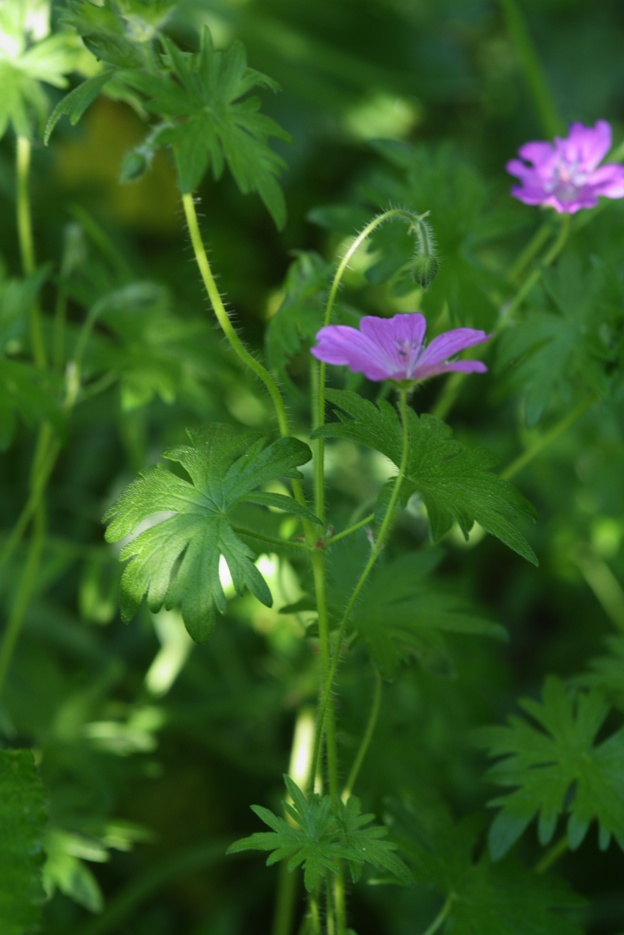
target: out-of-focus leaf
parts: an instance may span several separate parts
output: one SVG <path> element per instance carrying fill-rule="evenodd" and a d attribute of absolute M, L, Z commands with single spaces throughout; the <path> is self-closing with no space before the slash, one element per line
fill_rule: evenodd
<path fill-rule="evenodd" d="M 44 857 L 44 843 L 47 814 L 46 792 L 40 779 L 30 750 L 0 750 L 0 931 L 5 935 L 23 935 L 38 930 L 44 896 L 41 874 Z"/>

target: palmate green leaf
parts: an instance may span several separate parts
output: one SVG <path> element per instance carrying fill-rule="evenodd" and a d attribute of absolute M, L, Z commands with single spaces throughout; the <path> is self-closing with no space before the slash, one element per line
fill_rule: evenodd
<path fill-rule="evenodd" d="M 266 439 L 250 432 L 238 432 L 228 425 L 212 424 L 197 432 L 188 432 L 191 444 L 170 449 L 162 456 L 181 465 L 191 480 L 182 479 L 159 464 L 141 473 L 111 507 L 103 519 L 111 521 L 106 534 L 107 541 L 116 541 L 135 532 L 139 524 L 152 523 L 122 549 L 121 560 L 131 559 L 122 576 L 121 614 L 126 621 L 132 617 L 146 595 L 150 610 L 179 608 L 190 635 L 198 642 L 206 640 L 214 628 L 217 612 L 226 612 L 226 600 L 219 578 L 219 561 L 223 555 L 238 594 L 248 588 L 264 605 L 271 606 L 272 600 L 268 586 L 254 563 L 255 554 L 233 529 L 232 514 L 244 502 L 268 502 L 266 494 L 257 495 L 256 488 L 276 478 L 300 476 L 296 468 L 311 458 L 309 446 L 294 438 L 281 438 L 267 446 Z M 289 497 L 273 494 L 269 504 L 318 523 L 313 514 Z"/>
<path fill-rule="evenodd" d="M 606 849 L 613 835 L 624 850 L 624 726 L 601 743 L 596 743 L 597 736 L 609 712 L 609 707 L 600 691 L 589 691 L 573 696 L 559 679 L 550 676 L 545 682 L 542 704 L 527 698 L 520 704 L 539 726 L 517 717 L 509 717 L 507 726 L 480 729 L 476 737 L 477 743 L 486 748 L 492 757 L 505 757 L 488 772 L 487 778 L 497 785 L 514 790 L 494 799 L 491 804 L 502 807 L 490 829 L 490 850 L 495 859 L 507 852 L 520 836 L 534 817 L 538 817 L 538 837 L 543 846 L 551 841 L 560 817 L 567 814 L 567 837 L 571 850 L 580 846 L 592 821 L 598 821 L 600 849 Z"/>
<path fill-rule="evenodd" d="M 529 871 L 519 862 L 509 857 L 495 864 L 480 848 L 480 822 L 473 816 L 458 822 L 436 798 L 422 796 L 410 802 L 391 801 L 389 805 L 393 834 L 407 863 L 413 870 L 416 883 L 433 887 L 444 899 L 452 897 L 451 908 L 441 931 L 461 935 L 582 935 L 582 928 L 569 913 L 584 902 L 571 891 L 563 880 L 553 876 Z"/>
<path fill-rule="evenodd" d="M 373 814 L 362 814 L 359 798 L 352 796 L 345 802 L 333 803 L 331 797 L 313 794 L 307 798 L 291 778 L 285 775 L 285 781 L 292 803 L 285 806 L 292 822 L 287 821 L 261 806 L 252 806 L 252 810 L 272 831 L 258 832 L 231 845 L 227 853 L 238 853 L 248 849 L 270 851 L 267 866 L 288 858 L 289 871 L 303 864 L 305 888 L 310 893 L 315 892 L 326 873 L 337 873 L 339 859 L 348 861 L 354 883 L 360 878 L 364 863 L 391 874 L 399 881 L 407 885 L 412 881 L 411 874 L 401 859 L 394 853 L 396 846 L 386 839 L 387 829 L 381 826 L 370 826 Z"/>
<path fill-rule="evenodd" d="M 28 750 L 0 750 L 0 931 L 5 935 L 25 935 L 38 929 L 44 897 L 41 875 L 44 853 L 43 843 L 47 821 L 46 793 L 35 766 L 32 752 Z"/>
<path fill-rule="evenodd" d="M 604 397 L 608 389 L 607 369 L 612 353 L 612 337 L 608 323 L 609 314 L 601 290 L 601 278 L 597 268 L 588 268 L 586 260 L 580 255 L 565 255 L 555 270 L 544 272 L 543 282 L 552 304 L 548 306 L 546 296 L 536 307 L 534 303 L 509 327 L 504 330 L 496 347 L 496 368 L 502 379 L 507 378 L 514 389 L 522 394 L 527 426 L 536 425 L 557 395 L 568 405 L 591 392 Z"/>
<path fill-rule="evenodd" d="M 372 576 L 369 584 L 353 611 L 352 624 L 358 639 L 363 642 L 385 679 L 394 679 L 401 665 L 412 657 L 427 657 L 444 650 L 444 633 L 482 635 L 505 640 L 507 634 L 502 627 L 470 610 L 465 601 L 441 585 L 436 586 L 429 578 L 432 564 L 440 559 L 430 553 L 414 553 L 405 555 L 378 569 Z"/>
<path fill-rule="evenodd" d="M 417 416 L 412 410 L 408 411 L 410 450 L 401 496 L 404 502 L 415 492 L 420 495 L 427 510 L 432 540 L 437 543 L 456 521 L 466 539 L 475 522 L 533 564 L 537 564 L 536 556 L 516 524 L 523 516 L 534 517 L 534 509 L 513 485 L 492 472 L 497 460 L 492 453 L 482 448 L 470 450 L 454 439 L 450 427 L 428 414 Z M 378 406 L 350 392 L 333 390 L 327 392 L 327 399 L 339 409 L 339 422 L 327 424 L 315 434 L 327 437 L 344 437 L 378 450 L 399 466 L 402 447 L 402 431 L 397 413 L 389 403 L 382 400 Z"/>
<path fill-rule="evenodd" d="M 245 51 L 240 42 L 234 42 L 227 51 L 215 51 L 209 29 L 205 28 L 202 35 L 200 52 L 192 54 L 180 51 L 172 41 L 163 38 L 164 54 L 162 58 L 164 74 L 152 75 L 140 70 L 122 72 L 121 77 L 125 84 L 147 96 L 146 108 L 168 120 L 156 138 L 158 143 L 172 145 L 183 194 L 194 191 L 208 168 L 218 180 L 227 164 L 242 194 L 257 191 L 279 228 L 285 222 L 285 202 L 277 180 L 286 163 L 269 148 L 268 141 L 271 137 L 289 140 L 289 135 L 270 118 L 259 112 L 260 104 L 257 98 L 248 96 L 249 91 L 256 86 L 277 90 L 277 86 L 267 77 L 247 66 Z"/>

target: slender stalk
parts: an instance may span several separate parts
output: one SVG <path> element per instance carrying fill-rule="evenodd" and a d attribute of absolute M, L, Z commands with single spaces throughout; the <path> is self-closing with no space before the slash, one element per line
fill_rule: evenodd
<path fill-rule="evenodd" d="M 31 595 L 36 585 L 41 554 L 43 547 L 45 532 L 45 514 L 39 502 L 38 508 L 35 512 L 32 535 L 29 545 L 26 562 L 18 585 L 17 592 L 7 623 L 0 648 L 0 698 L 3 691 L 6 675 L 19 638 Z"/>
<path fill-rule="evenodd" d="M 271 931 L 271 935 L 290 935 L 298 887 L 298 876 L 294 871 L 290 871 L 286 861 L 281 861 L 279 868 L 279 880 L 277 890 L 277 897 Z"/>
<path fill-rule="evenodd" d="M 545 132 L 548 137 L 554 137 L 561 127 L 553 99 L 526 23 L 516 0 L 500 0 L 509 34 L 513 42 L 523 75 Z"/>
<path fill-rule="evenodd" d="M 595 401 L 595 396 L 591 394 L 547 432 L 541 436 L 524 452 L 512 462 L 502 471 L 500 476 L 505 480 L 509 480 L 529 463 L 558 437 L 568 429 Z"/>
<path fill-rule="evenodd" d="M 361 520 L 338 533 L 332 536 L 329 542 L 330 546 L 334 544 L 338 541 L 365 527 L 374 521 L 375 515 L 374 513 L 370 513 Z"/>
<path fill-rule="evenodd" d="M 373 699 L 366 729 L 361 741 L 359 748 L 350 772 L 342 794 L 342 798 L 345 803 L 352 793 L 354 785 L 369 747 L 377 722 L 379 714 L 382 692 L 382 680 L 378 670 L 374 668 L 375 683 L 374 690 Z"/>
<path fill-rule="evenodd" d="M 533 270 L 523 283 L 510 304 L 505 308 L 503 322 L 507 325 L 511 320 L 515 312 L 541 277 L 546 269 L 550 266 L 561 252 L 568 238 L 570 228 L 571 214 L 563 214 L 559 231 L 555 241 L 545 255 L 543 260 Z"/>
<path fill-rule="evenodd" d="M 540 874 L 544 873 L 561 857 L 568 851 L 569 846 L 567 836 L 564 836 L 551 847 L 535 866 L 535 871 Z"/>
<path fill-rule="evenodd" d="M 339 626 L 329 671 L 323 686 L 322 697 L 318 715 L 313 758 L 313 772 L 317 771 L 325 724 L 337 668 L 348 622 L 354 606 L 383 548 L 393 517 L 406 469 L 409 452 L 409 429 L 407 417 L 407 390 L 401 386 L 399 390 L 399 406 L 403 431 L 403 440 L 401 460 L 395 483 L 379 533 L 366 565 L 348 601 Z"/>
<path fill-rule="evenodd" d="M 22 267 L 25 275 L 31 275 L 35 270 L 36 264 L 32 228 L 30 203 L 28 183 L 30 166 L 31 150 L 31 145 L 28 139 L 20 135 L 17 139 L 16 160 L 16 175 L 17 197 L 16 215 L 18 238 Z M 41 368 L 46 367 L 46 353 L 42 330 L 40 309 L 37 300 L 32 305 L 30 311 L 30 332 L 33 349 L 33 356 L 36 365 Z"/>
<path fill-rule="evenodd" d="M 512 283 L 517 283 L 526 269 L 544 247 L 551 235 L 551 226 L 545 222 L 538 229 L 512 265 L 508 271 L 507 278 Z"/>
<path fill-rule="evenodd" d="M 427 929 L 424 935 L 434 935 L 440 928 L 449 914 L 456 896 L 452 892 L 447 898 L 439 914 L 438 915 Z"/>
<path fill-rule="evenodd" d="M 283 400 L 276 382 L 269 372 L 244 346 L 230 320 L 215 281 L 202 239 L 192 194 L 186 192 L 182 197 L 186 220 L 197 264 L 207 293 L 220 326 L 232 348 L 239 358 L 264 384 L 272 400 L 276 413 L 280 434 L 286 437 L 289 433 L 288 420 Z"/>

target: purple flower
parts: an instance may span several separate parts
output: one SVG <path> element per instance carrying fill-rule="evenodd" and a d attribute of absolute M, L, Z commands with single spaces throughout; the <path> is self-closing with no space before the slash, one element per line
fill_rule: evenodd
<path fill-rule="evenodd" d="M 482 331 L 466 328 L 455 329 L 438 336 L 426 348 L 423 343 L 426 330 L 426 318 L 418 313 L 396 315 L 392 318 L 362 317 L 359 329 L 341 325 L 330 325 L 322 328 L 316 336 L 318 343 L 310 351 L 318 360 L 337 365 L 345 365 L 355 372 L 362 372 L 369 380 L 418 381 L 451 371 L 484 372 L 488 369 L 481 361 L 464 361 L 448 362 L 448 358 L 471 346 L 487 341 L 491 336 Z"/>
<path fill-rule="evenodd" d="M 507 171 L 520 179 L 521 184 L 512 188 L 512 194 L 526 204 L 551 206 L 559 213 L 574 213 L 580 209 L 595 207 L 600 195 L 612 198 L 624 197 L 624 166 L 616 164 L 607 164 L 597 168 L 611 147 L 612 133 L 610 125 L 605 120 L 599 120 L 593 128 L 576 122 L 571 125 L 569 135 L 563 139 L 556 137 L 554 143 L 544 142 L 528 142 L 519 149 L 520 159 L 511 160 L 506 167 Z"/>

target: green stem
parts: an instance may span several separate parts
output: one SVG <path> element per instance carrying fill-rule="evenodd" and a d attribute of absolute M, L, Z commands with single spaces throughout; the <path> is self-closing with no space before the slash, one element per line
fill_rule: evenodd
<path fill-rule="evenodd" d="M 330 631 L 326 595 L 325 556 L 319 549 L 312 552 L 312 564 L 317 602 L 319 637 L 319 646 L 321 661 L 321 678 L 319 688 L 319 710 L 323 707 L 324 691 L 331 669 Z M 329 697 L 324 705 L 326 726 L 323 736 L 316 728 L 309 782 L 309 788 L 312 792 L 320 768 L 322 744 L 324 736 L 327 761 L 327 776 L 330 795 L 336 802 L 339 797 L 338 765 L 335 720 L 335 711 L 332 697 Z"/>
<path fill-rule="evenodd" d="M 544 222 L 537 230 L 531 239 L 522 251 L 508 271 L 507 278 L 512 283 L 517 283 L 520 279 L 526 268 L 540 252 L 550 238 L 552 228 L 550 224 Z"/>
<path fill-rule="evenodd" d="M 361 741 L 358 751 L 350 772 L 342 794 L 342 798 L 345 803 L 352 793 L 354 785 L 369 747 L 377 722 L 379 714 L 382 692 L 382 679 L 376 667 L 374 670 L 375 682 L 373 699 L 366 729 Z"/>
<path fill-rule="evenodd" d="M 455 898 L 455 894 L 450 894 L 447 898 L 439 914 L 438 915 L 427 929 L 424 935 L 432 935 L 439 930 L 449 914 Z"/>
<path fill-rule="evenodd" d="M 43 547 L 45 528 L 45 513 L 40 502 L 35 513 L 32 535 L 29 545 L 26 562 L 18 585 L 17 592 L 7 623 L 0 648 L 0 698 L 2 694 L 8 669 L 19 638 L 30 598 L 37 582 L 40 558 Z"/>
<path fill-rule="evenodd" d="M 339 626 L 329 670 L 324 682 L 317 721 L 313 758 L 313 775 L 317 771 L 328 708 L 330 704 L 336 672 L 348 622 L 354 606 L 383 548 L 393 517 L 406 469 L 409 452 L 409 429 L 407 417 L 407 389 L 399 387 L 399 406 L 403 431 L 403 442 L 401 460 L 395 483 L 379 533 L 366 565 L 348 601 Z"/>
<path fill-rule="evenodd" d="M 346 529 L 332 536 L 327 544 L 331 545 L 364 527 L 371 524 L 374 520 L 376 514 L 370 513 L 360 521 L 352 525 Z"/>
<path fill-rule="evenodd" d="M 214 278 L 202 239 L 193 197 L 191 193 L 184 193 L 182 199 L 186 220 L 197 264 L 207 293 L 220 326 L 232 348 L 239 358 L 264 384 L 273 402 L 281 436 L 289 436 L 288 420 L 283 400 L 276 382 L 267 369 L 249 352 L 240 339 L 229 318 Z"/>
<path fill-rule="evenodd" d="M 559 132 L 560 124 L 555 105 L 538 58 L 533 41 L 516 0 L 500 0 L 509 34 L 513 42 L 524 77 L 546 135 L 550 138 L 555 136 Z"/>
<path fill-rule="evenodd" d="M 299 876 L 296 872 L 289 869 L 286 861 L 281 861 L 279 868 L 279 880 L 277 890 L 277 897 L 271 931 L 271 935 L 290 935 L 297 894 Z"/>
<path fill-rule="evenodd" d="M 29 192 L 28 184 L 30 167 L 31 145 L 28 139 L 20 135 L 17 139 L 16 159 L 17 213 L 17 228 L 22 267 L 25 275 L 31 275 L 35 270 L 36 266 L 32 228 Z M 40 309 L 37 301 L 33 301 L 30 310 L 30 332 L 33 349 L 34 363 L 41 368 L 46 368 L 46 353 L 42 330 Z"/>
<path fill-rule="evenodd" d="M 420 230 L 423 226 L 423 219 L 428 213 L 417 215 L 405 209 L 395 208 L 386 211 L 372 219 L 354 239 L 339 264 L 331 285 L 325 311 L 323 326 L 330 324 L 336 297 L 345 272 L 352 257 L 375 229 L 390 220 L 399 219 L 407 222 L 411 229 Z M 321 361 L 313 365 L 316 404 L 313 428 L 316 429 L 325 424 L 325 403 L 326 363 Z M 324 520 L 325 506 L 324 475 L 323 471 L 324 461 L 324 439 L 320 437 L 317 441 L 317 463 L 320 467 L 315 474 L 315 511 L 317 516 Z"/>
<path fill-rule="evenodd" d="M 535 872 L 540 874 L 545 872 L 562 856 L 568 851 L 569 846 L 567 836 L 564 836 L 551 847 L 535 866 Z"/>
<path fill-rule="evenodd" d="M 505 308 L 503 323 L 508 324 L 511 320 L 515 312 L 541 277 L 546 269 L 550 266 L 561 252 L 568 238 L 570 227 L 571 215 L 566 213 L 562 218 L 558 236 L 540 264 L 537 265 L 526 279 L 516 294 L 510 305 Z"/>
<path fill-rule="evenodd" d="M 524 452 L 512 462 L 502 471 L 500 476 L 505 480 L 509 480 L 529 463 L 559 436 L 567 430 L 595 401 L 595 396 L 591 394 L 547 432 L 541 436 Z"/>
<path fill-rule="evenodd" d="M 298 542 L 291 540 L 285 540 L 263 534 L 254 530 L 247 529 L 243 527 L 232 525 L 233 530 L 241 535 L 256 539 L 278 546 L 282 548 L 286 547 L 301 551 L 308 551 L 308 546 L 302 542 Z"/>

